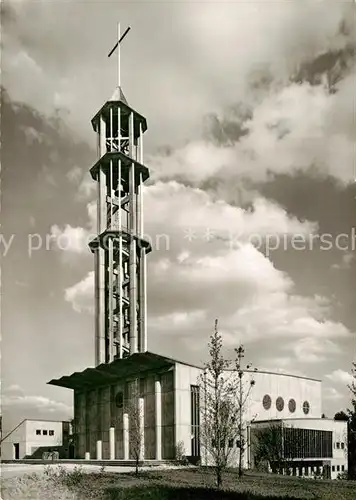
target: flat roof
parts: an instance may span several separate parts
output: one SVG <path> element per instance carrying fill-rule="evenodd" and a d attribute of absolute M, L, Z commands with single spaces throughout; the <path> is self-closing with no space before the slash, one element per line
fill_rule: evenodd
<path fill-rule="evenodd" d="M 127 378 L 135 374 L 169 368 L 175 363 L 175 361 L 165 357 L 147 351 L 143 353 L 136 353 L 126 358 L 114 360 L 110 363 L 104 363 L 92 368 L 88 368 L 81 372 L 75 372 L 68 376 L 63 376 L 58 379 L 53 379 L 47 384 L 79 390 L 96 386 L 105 385 L 114 382 L 121 378 Z"/>
<path fill-rule="evenodd" d="M 114 360 L 110 363 L 103 363 L 95 367 L 88 368 L 81 372 L 75 372 L 70 375 L 50 380 L 47 384 L 74 389 L 85 389 L 94 386 L 104 385 L 122 378 L 126 378 L 141 372 L 153 371 L 170 367 L 176 363 L 202 370 L 204 370 L 203 366 L 196 365 L 166 356 L 147 351 L 143 353 L 136 353 L 126 358 Z M 319 380 L 301 376 L 282 373 L 264 371 L 244 370 L 244 372 L 251 373 L 262 373 L 310 380 L 322 382 Z"/>
<path fill-rule="evenodd" d="M 305 376 L 290 374 L 281 372 L 277 372 L 261 370 L 253 371 L 255 370 L 244 370 L 245 372 L 256 373 L 261 373 L 275 375 L 291 377 L 301 379 L 309 380 L 317 382 L 322 382 L 322 380 Z"/>

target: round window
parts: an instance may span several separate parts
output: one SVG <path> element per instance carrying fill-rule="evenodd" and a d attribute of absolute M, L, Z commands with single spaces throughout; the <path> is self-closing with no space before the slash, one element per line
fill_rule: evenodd
<path fill-rule="evenodd" d="M 288 405 L 289 410 L 292 414 L 293 413 L 296 411 L 296 401 L 294 399 L 290 399 Z"/>
<path fill-rule="evenodd" d="M 305 401 L 303 404 L 303 410 L 304 414 L 308 415 L 307 414 L 309 413 L 310 409 L 310 405 L 308 401 Z"/>
<path fill-rule="evenodd" d="M 278 397 L 276 401 L 276 407 L 278 411 L 282 411 L 284 408 L 284 401 L 282 397 Z"/>
<path fill-rule="evenodd" d="M 271 407 L 271 402 L 272 404 L 271 397 L 267 394 L 263 397 L 263 401 L 262 401 L 264 409 L 267 410 L 269 410 Z"/>

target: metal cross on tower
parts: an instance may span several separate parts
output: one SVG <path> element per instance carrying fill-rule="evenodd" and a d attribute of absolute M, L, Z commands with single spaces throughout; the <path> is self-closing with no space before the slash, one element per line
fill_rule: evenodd
<path fill-rule="evenodd" d="M 120 37 L 120 24 L 118 30 L 118 40 L 108 57 L 118 48 L 118 85 L 111 99 L 105 103 L 92 120 L 93 128 L 97 135 L 98 162 L 90 169 L 92 177 L 98 184 L 97 217 L 97 236 L 89 245 L 95 257 L 95 361 L 96 365 L 110 362 L 137 352 L 145 352 L 147 348 L 147 316 L 146 255 L 152 249 L 143 234 L 143 184 L 149 177 L 148 168 L 143 165 L 143 135 L 147 128 L 146 119 L 129 106 L 120 86 L 120 44 L 130 28 Z"/>

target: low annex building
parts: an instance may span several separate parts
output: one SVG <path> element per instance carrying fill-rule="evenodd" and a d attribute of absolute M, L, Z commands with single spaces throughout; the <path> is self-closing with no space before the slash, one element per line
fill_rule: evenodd
<path fill-rule="evenodd" d="M 19 423 L 16 427 L 3 438 L 1 444 L 1 460 L 16 460 L 30 458 L 41 459 L 44 453 L 57 451 L 60 458 L 69 458 L 71 454 L 70 445 L 71 425 L 69 421 L 37 420 L 25 419 Z"/>

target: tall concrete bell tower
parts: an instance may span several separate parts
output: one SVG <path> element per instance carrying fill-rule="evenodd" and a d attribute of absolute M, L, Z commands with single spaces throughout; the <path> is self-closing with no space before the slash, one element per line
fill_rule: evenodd
<path fill-rule="evenodd" d="M 118 58 L 118 77 L 117 86 L 112 96 L 97 113 L 92 120 L 92 125 L 97 137 L 97 161 L 90 171 L 92 178 L 97 184 L 97 237 L 88 244 L 95 256 L 95 365 L 109 363 L 115 359 L 123 358 L 135 353 L 147 351 L 147 301 L 146 278 L 146 255 L 151 249 L 149 242 L 144 239 L 143 196 L 143 185 L 149 176 L 149 170 L 143 163 L 143 135 L 147 129 L 146 119 L 129 105 L 122 91 L 120 77 L 120 44 L 130 28 L 120 37 L 120 24 L 118 30 L 118 40 L 109 57 L 117 50 Z"/>

